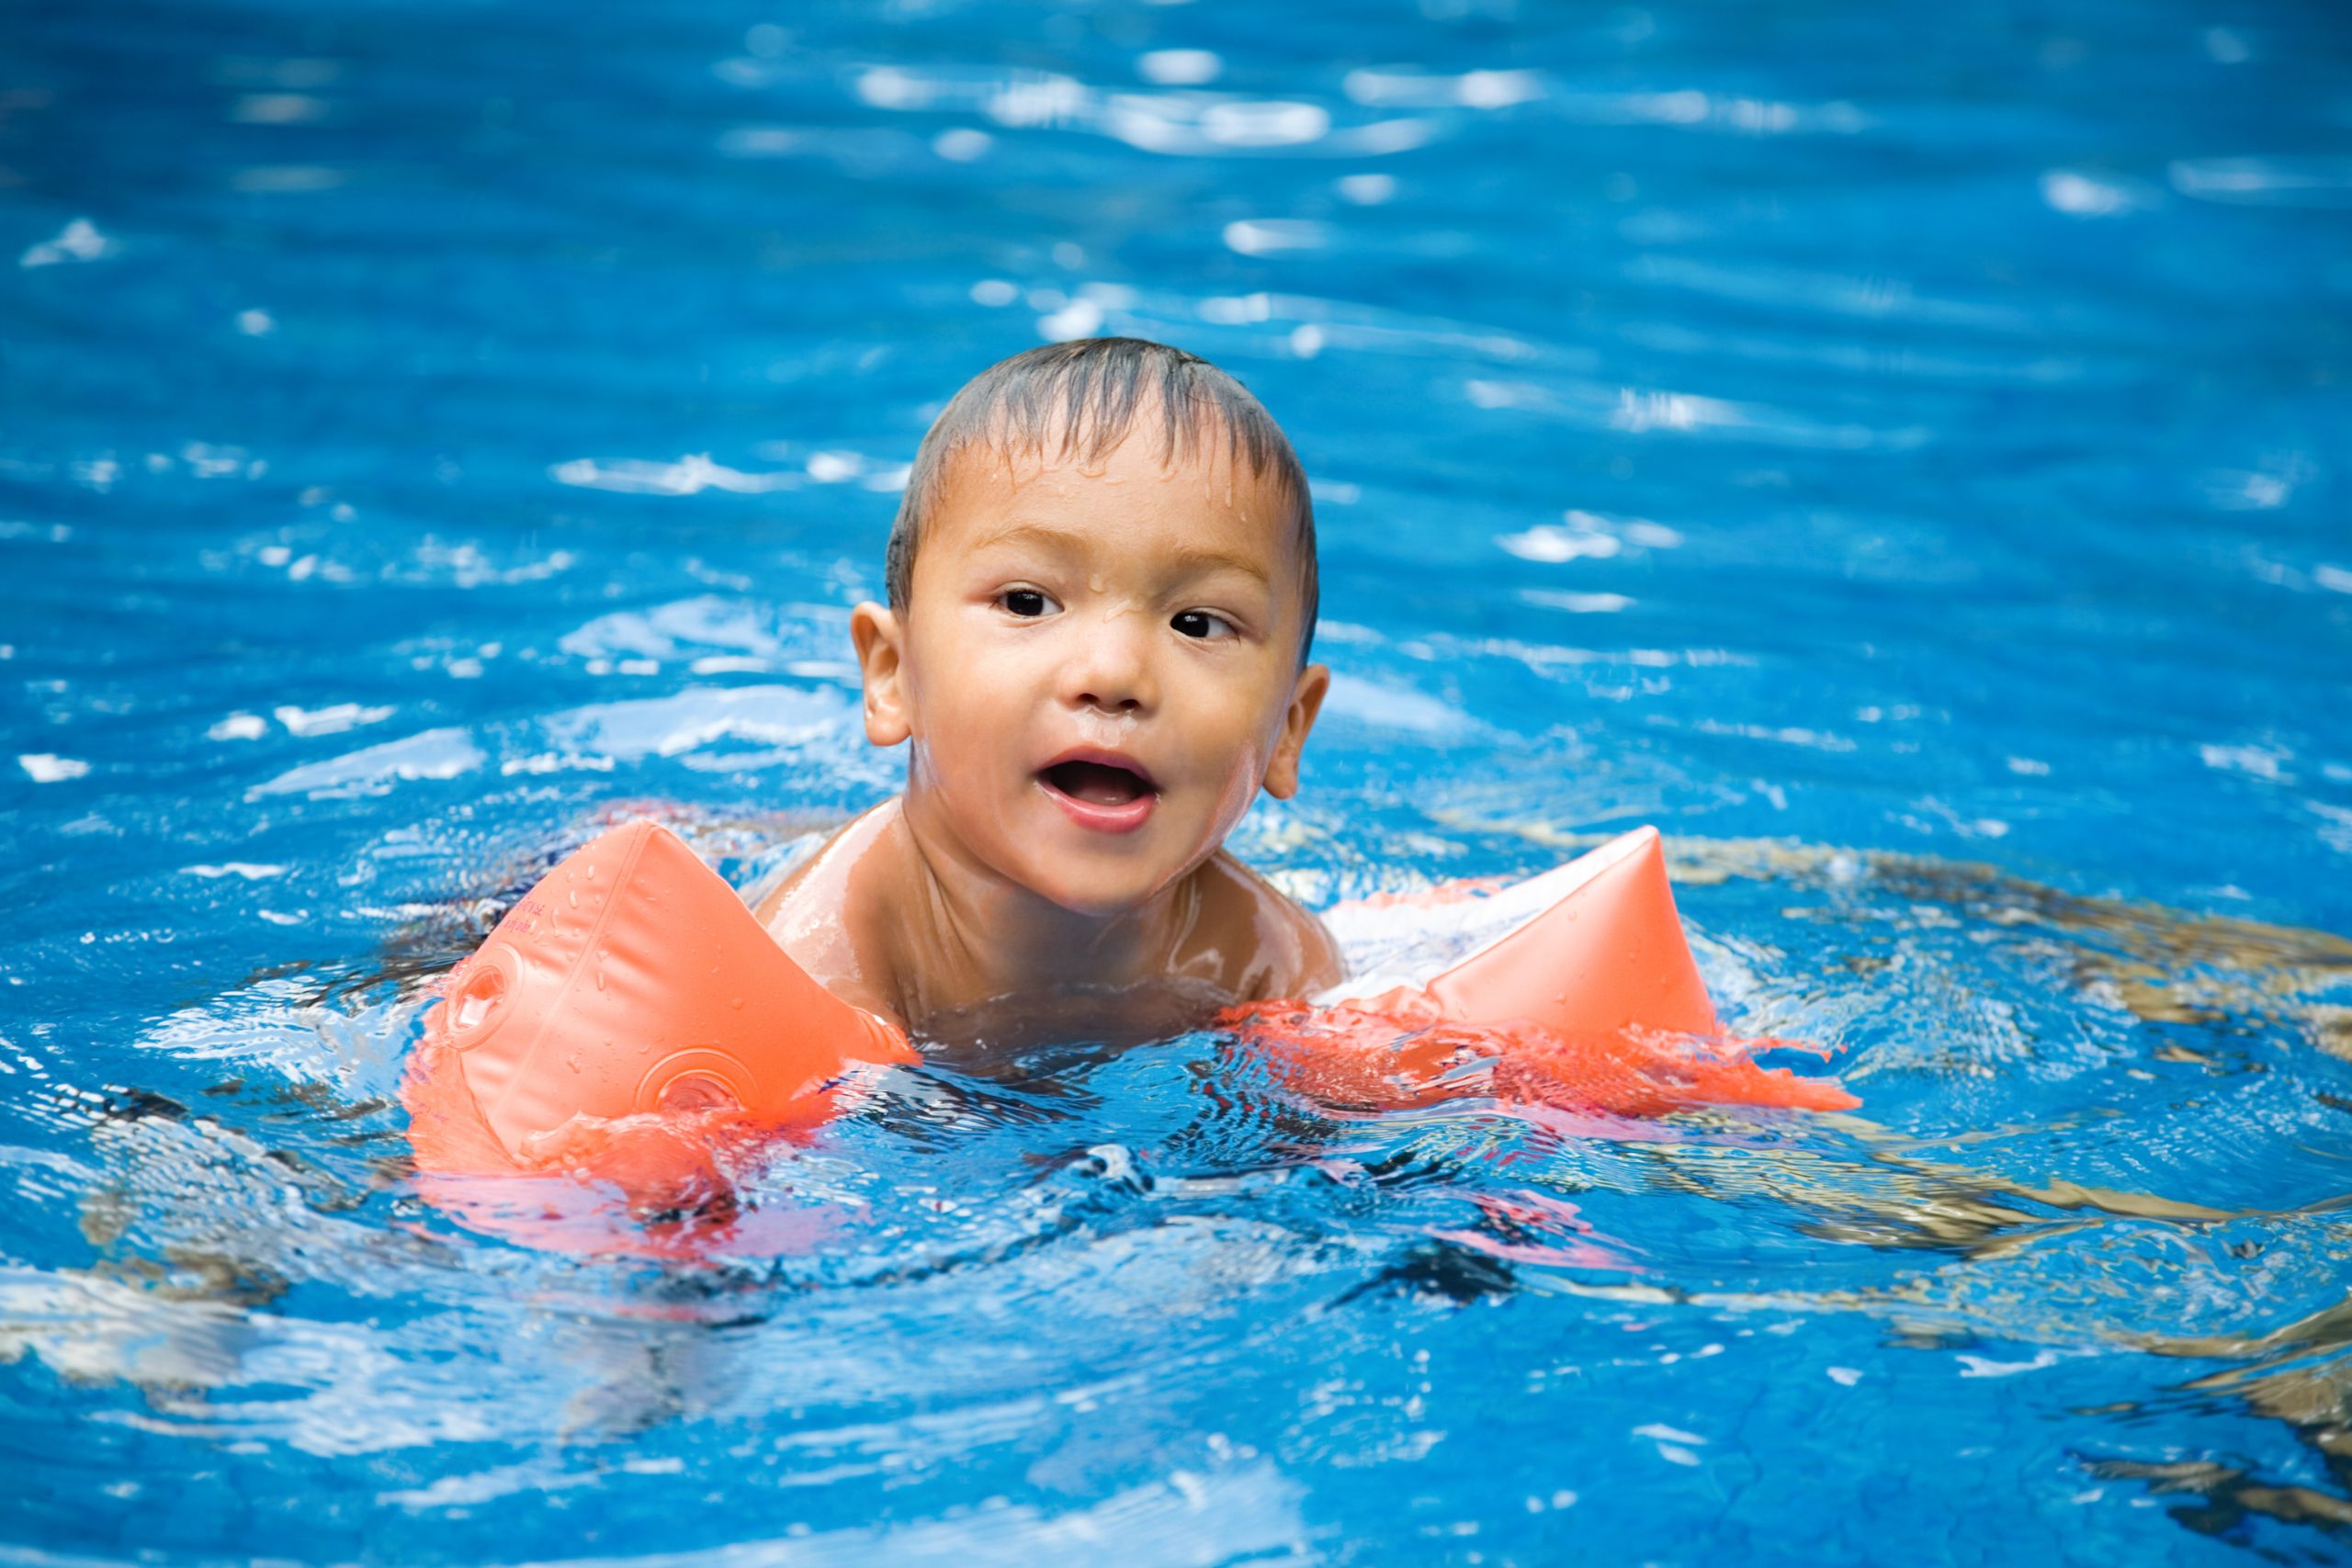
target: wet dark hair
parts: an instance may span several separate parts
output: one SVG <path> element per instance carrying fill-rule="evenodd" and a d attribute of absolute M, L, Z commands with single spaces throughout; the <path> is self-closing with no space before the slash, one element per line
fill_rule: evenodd
<path fill-rule="evenodd" d="M 1302 664 L 1312 643 L 1319 598 L 1313 513 L 1306 477 L 1286 436 L 1264 407 L 1234 378 L 1196 355 L 1147 340 L 1109 336 L 1049 344 L 1001 360 L 973 378 L 951 400 L 920 444 L 886 549 L 886 582 L 889 605 L 902 614 L 909 603 L 914 558 L 950 457 L 968 446 L 1062 461 L 1100 462 L 1122 444 L 1148 412 L 1157 412 L 1161 428 L 1160 460 L 1167 465 L 1193 458 L 1221 428 L 1236 468 L 1246 462 L 1254 478 L 1271 478 L 1293 510 L 1302 575 Z"/>

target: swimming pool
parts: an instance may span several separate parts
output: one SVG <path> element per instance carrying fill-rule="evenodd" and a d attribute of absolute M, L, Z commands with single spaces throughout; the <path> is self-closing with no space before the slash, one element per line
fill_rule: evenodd
<path fill-rule="evenodd" d="M 1 1561 L 1220 1562 L 2344 1561 L 2352 1551 L 2345 1134 L 2352 1129 L 2351 32 L 2322 5 L 2048 4 L 1344 7 L 428 4 L 17 6 L 0 21 L 0 814 Z M 1606 1122 L 1460 1103 L 1371 1119 L 1316 1115 L 1193 1038 L 1114 1057 L 1046 1052 L 1000 1078 L 912 1073 L 760 1186 L 775 1245 L 699 1268 L 577 1261 L 468 1234 L 415 1199 L 390 1095 L 429 974 L 514 889 L 615 809 L 653 801 L 739 884 L 895 781 L 855 735 L 846 607 L 876 591 L 895 484 L 931 412 L 974 368 L 1046 337 L 1102 331 L 1166 337 L 1227 364 L 1283 419 L 1317 482 L 1332 696 L 1298 801 L 1252 817 L 1238 847 L 1310 902 L 1541 866 L 1640 821 L 1668 831 L 1701 961 L 1737 1027 L 1825 1041 L 1862 1111 Z"/>

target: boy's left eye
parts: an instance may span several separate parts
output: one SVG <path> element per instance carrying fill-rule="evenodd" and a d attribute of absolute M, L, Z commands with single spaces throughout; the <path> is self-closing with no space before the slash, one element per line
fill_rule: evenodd
<path fill-rule="evenodd" d="M 1027 620 L 1041 617 L 1057 606 L 1051 597 L 1039 590 L 1016 586 L 997 594 L 997 604 L 1016 619 Z"/>
<path fill-rule="evenodd" d="M 1238 629 L 1224 617 L 1209 611 L 1194 609 L 1181 612 L 1172 617 L 1170 625 L 1181 636 L 1200 640 L 1216 640 L 1238 636 Z"/>

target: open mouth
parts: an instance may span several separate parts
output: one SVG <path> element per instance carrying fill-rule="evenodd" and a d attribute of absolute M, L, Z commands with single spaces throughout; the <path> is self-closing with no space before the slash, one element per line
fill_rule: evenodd
<path fill-rule="evenodd" d="M 1044 769 L 1042 776 L 1052 790 L 1087 806 L 1113 808 L 1126 807 L 1158 793 L 1148 780 L 1136 771 L 1114 764 L 1087 761 L 1067 761 Z"/>

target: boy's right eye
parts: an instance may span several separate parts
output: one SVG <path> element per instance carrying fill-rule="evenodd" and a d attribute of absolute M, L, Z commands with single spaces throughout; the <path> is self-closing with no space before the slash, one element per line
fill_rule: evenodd
<path fill-rule="evenodd" d="M 1041 591 L 1029 588 L 1008 589 L 999 595 L 999 604 L 1011 615 L 1019 618 L 1035 618 L 1046 615 L 1053 605 L 1053 600 Z"/>

